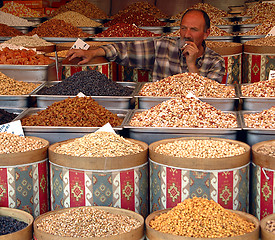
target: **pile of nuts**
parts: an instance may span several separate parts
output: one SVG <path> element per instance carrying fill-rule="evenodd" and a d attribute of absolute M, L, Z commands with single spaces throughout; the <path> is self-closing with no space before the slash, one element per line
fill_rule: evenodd
<path fill-rule="evenodd" d="M 213 239 L 218 238 L 223 238 L 243 235 L 254 231 L 255 227 L 254 223 L 247 221 L 237 214 L 225 209 L 220 205 L 212 200 L 208 200 L 203 198 L 194 197 L 194 198 L 185 200 L 167 212 L 159 215 L 149 222 L 150 227 L 157 231 L 158 231 L 175 235 L 193 238 L 209 238 Z"/>
<path fill-rule="evenodd" d="M 129 232 L 141 226 L 140 221 L 131 217 L 119 214 L 115 214 L 102 210 L 91 207 L 83 207 L 79 208 L 73 208 L 66 211 L 62 213 L 53 213 L 48 215 L 41 219 L 41 221 L 37 223 L 38 230 L 54 235 L 64 237 L 91 238 L 100 238 L 98 237 L 107 238 L 116 235 L 118 235 Z"/>
<path fill-rule="evenodd" d="M 26 48 L 31 47 L 51 46 L 54 45 L 54 44 L 43 39 L 37 36 L 16 36 L 4 42 L 4 44 L 12 44 L 14 45 L 26 47 Z"/>
<path fill-rule="evenodd" d="M 275 129 L 275 106 L 274 106 L 269 109 L 261 111 L 262 112 L 256 113 L 244 114 L 243 116 L 245 123 L 246 126 L 250 128 L 269 129 Z"/>
<path fill-rule="evenodd" d="M 81 157 L 112 157 L 125 156 L 139 153 L 143 151 L 141 146 L 126 139 L 114 133 L 109 132 L 97 131 L 99 132 L 92 133 L 84 136 L 80 138 L 77 138 L 71 142 L 62 144 L 58 146 L 54 149 L 54 152 L 67 155 Z"/>
<path fill-rule="evenodd" d="M 193 128 L 237 128 L 237 121 L 236 116 L 232 113 L 225 113 L 215 108 L 209 104 L 193 98 L 174 98 L 163 102 L 153 107 L 148 110 L 141 112 L 136 112 L 130 121 L 130 125 L 134 127 L 170 127 Z"/>
<path fill-rule="evenodd" d="M 137 26 L 165 26 L 166 24 L 165 22 L 161 21 L 153 15 L 151 13 L 147 12 L 140 11 L 136 11 L 131 14 L 127 13 L 122 14 L 119 16 L 104 24 L 104 27 L 109 27 L 118 23 L 121 23 L 134 24 Z"/>
<path fill-rule="evenodd" d="M 0 36 L 7 37 L 9 37 L 24 35 L 22 32 L 16 29 L 5 24 L 0 23 Z"/>
<path fill-rule="evenodd" d="M 270 232 L 275 233 L 275 220 L 272 219 L 272 220 L 267 221 L 266 224 L 265 229 Z"/>
<path fill-rule="evenodd" d="M 116 23 L 118 24 L 113 25 L 101 33 L 94 35 L 94 37 L 151 37 L 160 36 L 160 34 L 156 34 L 147 30 L 139 28 L 133 24 L 120 23 Z"/>
<path fill-rule="evenodd" d="M 10 1 L 6 3 L 5 3 L 3 7 L 0 8 L 0 12 L 1 11 L 12 14 L 13 15 L 20 17 L 38 18 L 41 17 L 41 13 L 35 10 L 24 5 L 25 4 L 15 3 L 14 1 Z"/>
<path fill-rule="evenodd" d="M 63 5 L 56 10 L 51 13 L 49 17 L 53 17 L 61 13 L 69 11 L 77 12 L 91 19 L 107 19 L 108 17 L 106 13 L 100 9 L 94 4 L 86 0 L 73 0 Z"/>
<path fill-rule="evenodd" d="M 156 152 L 164 155 L 183 158 L 222 158 L 235 156 L 243 154 L 245 152 L 245 148 L 236 143 L 232 143 L 222 140 L 215 140 L 209 139 L 205 140 L 201 139 L 193 139 L 189 140 L 176 140 L 176 141 L 158 145 L 154 150 Z"/>
<path fill-rule="evenodd" d="M 248 31 L 243 33 L 239 33 L 240 36 L 253 35 L 265 35 L 269 33 L 274 26 L 274 21 L 273 21 L 269 19 L 267 20 L 261 24 Z"/>
<path fill-rule="evenodd" d="M 275 8 L 273 3 L 263 2 L 257 2 L 251 7 L 247 9 L 246 10 L 246 11 L 241 14 L 244 15 L 251 16 L 255 16 L 257 15 L 262 16 L 268 14 L 275 14 Z"/>
<path fill-rule="evenodd" d="M 32 36 L 36 34 L 40 37 L 68 37 L 75 38 L 87 37 L 91 36 L 87 33 L 82 31 L 82 29 L 76 27 L 62 20 L 56 19 L 51 19 L 49 20 L 44 22 L 38 25 L 38 26 L 26 35 L 31 36 Z"/>
<path fill-rule="evenodd" d="M 30 151 L 40 149 L 44 147 L 45 147 L 45 143 L 42 142 L 42 141 L 20 136 L 13 134 L 4 132 L 0 132 L 0 154 L 4 154 L 15 153 Z"/>
<path fill-rule="evenodd" d="M 66 22 L 71 24 L 76 27 L 98 27 L 102 25 L 102 24 L 91 19 L 77 12 L 72 11 L 68 11 L 59 14 L 52 18 L 62 20 Z"/>
<path fill-rule="evenodd" d="M 265 37 L 252 40 L 247 41 L 243 44 L 245 45 L 256 46 L 271 46 L 275 47 L 275 36 L 269 36 Z"/>
<path fill-rule="evenodd" d="M 17 81 L 13 79 L 8 77 L 4 74 L 0 72 L 0 91 L 1 95 L 22 95 L 29 94 L 35 89 L 40 85 L 37 83 L 30 83 L 22 81 Z"/>
<path fill-rule="evenodd" d="M 38 112 L 37 114 L 28 116 L 22 119 L 21 122 L 23 126 L 58 126 L 81 127 L 101 127 L 109 122 L 113 127 L 120 126 L 123 120 L 116 115 L 97 103 L 95 100 L 90 97 L 75 97 L 73 98 L 68 98 L 62 101 L 56 102 L 51 105 L 44 110 Z"/>
<path fill-rule="evenodd" d="M 275 97 L 275 78 L 269 80 L 257 82 L 246 85 L 245 84 L 241 85 L 241 92 L 242 96 L 247 97 Z"/>
<path fill-rule="evenodd" d="M 233 42 L 217 41 L 206 41 L 206 46 L 210 48 L 210 49 L 221 48 L 228 48 L 242 46 L 242 44 L 240 43 Z"/>
<path fill-rule="evenodd" d="M 267 143 L 261 146 L 257 149 L 257 152 L 261 154 L 270 156 L 271 157 L 275 157 L 275 141 L 270 142 L 272 143 Z"/>
<path fill-rule="evenodd" d="M 1 11 L 0 12 L 0 22 L 9 26 L 33 26 L 34 24 L 33 22 L 29 22 L 29 21 L 23 18 L 15 16 L 15 15 Z"/>
<path fill-rule="evenodd" d="M 152 83 L 145 83 L 141 89 L 139 93 L 140 96 L 165 97 L 182 97 L 186 96 L 191 91 L 196 97 L 213 98 L 232 98 L 236 96 L 235 89 L 233 86 L 225 85 L 221 84 L 216 81 L 207 78 L 195 73 L 180 73 L 182 74 L 177 74 Z"/>
<path fill-rule="evenodd" d="M 8 123 L 15 119 L 17 116 L 17 114 L 11 113 L 3 109 L 0 109 L 0 125 Z"/>

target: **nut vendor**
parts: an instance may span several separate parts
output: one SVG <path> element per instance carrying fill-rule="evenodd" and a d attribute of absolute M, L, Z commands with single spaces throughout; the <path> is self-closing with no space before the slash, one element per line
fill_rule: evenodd
<path fill-rule="evenodd" d="M 219 54 L 205 46 L 205 39 L 210 35 L 210 19 L 205 11 L 198 9 L 191 9 L 186 11 L 182 18 L 180 28 L 180 33 L 181 37 L 178 39 L 174 39 L 166 37 L 157 38 L 148 40 L 128 42 L 121 42 L 105 45 L 98 48 L 89 50 L 72 49 L 66 54 L 70 61 L 75 58 L 79 57 L 83 59 L 77 64 L 84 64 L 96 57 L 105 57 L 110 61 L 114 61 L 122 65 L 132 67 L 152 70 L 152 79 L 155 81 L 180 73 L 187 72 L 197 73 L 208 78 L 221 82 L 225 71 L 225 66 L 224 59 Z"/>

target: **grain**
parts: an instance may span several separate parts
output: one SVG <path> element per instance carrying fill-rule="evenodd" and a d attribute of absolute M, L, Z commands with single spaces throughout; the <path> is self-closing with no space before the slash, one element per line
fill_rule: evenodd
<path fill-rule="evenodd" d="M 194 197 L 194 198 L 185 200 L 167 212 L 155 217 L 155 219 L 151 220 L 149 224 L 151 228 L 161 232 L 182 236 L 196 238 L 223 238 L 243 235 L 250 232 L 254 231 L 255 227 L 254 223 L 249 222 L 238 215 L 225 209 L 220 205 L 212 200 L 208 200 L 203 198 Z"/>
<path fill-rule="evenodd" d="M 85 157 L 112 157 L 125 156 L 139 153 L 144 150 L 138 145 L 116 134 L 108 132 L 104 132 L 100 131 L 100 132 L 93 133 L 83 136 L 85 137 L 78 138 L 71 142 L 62 144 L 56 147 L 53 151 L 59 154 L 63 154 L 72 156 Z"/>
<path fill-rule="evenodd" d="M 94 208 L 80 207 L 82 208 L 72 208 L 65 212 L 61 213 L 53 213 L 41 219 L 41 221 L 37 223 L 37 227 L 39 230 L 53 235 L 65 237 L 89 238 L 98 237 L 107 238 L 115 235 L 119 235 L 128 232 L 141 226 L 141 224 L 138 220 L 124 215 L 116 214 L 111 213 L 107 211 Z"/>
<path fill-rule="evenodd" d="M 24 152 L 30 151 L 43 148 L 46 145 L 42 141 L 20 136 L 14 134 L 3 132 L 1 133 L 0 134 L 0 154 L 6 154 Z"/>
<path fill-rule="evenodd" d="M 244 153 L 246 149 L 238 144 L 232 143 L 226 141 L 210 140 L 197 140 L 191 139 L 193 140 L 179 140 L 169 143 L 161 144 L 156 147 L 154 151 L 158 153 L 166 155 L 175 157 L 188 158 L 222 158 L 236 156 Z"/>
<path fill-rule="evenodd" d="M 136 112 L 130 121 L 130 125 L 134 127 L 171 127 L 194 128 L 233 128 L 237 127 L 237 121 L 236 116 L 232 113 L 223 113 L 222 111 L 218 110 L 209 104 L 193 98 L 174 98 L 163 102 L 153 107 L 148 110 L 141 112 Z"/>
<path fill-rule="evenodd" d="M 34 23 L 27 20 L 23 18 L 16 16 L 12 14 L 1 11 L 0 12 L 0 22 L 1 24 L 5 24 L 9 26 L 34 26 Z"/>
<path fill-rule="evenodd" d="M 30 47 L 50 46 L 54 45 L 54 44 L 43 39 L 37 36 L 16 36 L 4 42 L 6 44 L 12 44 L 18 46 L 22 46 L 27 48 Z"/>

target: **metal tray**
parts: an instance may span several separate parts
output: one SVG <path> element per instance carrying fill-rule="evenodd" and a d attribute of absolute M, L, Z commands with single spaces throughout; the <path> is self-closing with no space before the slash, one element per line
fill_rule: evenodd
<path fill-rule="evenodd" d="M 146 30 L 157 34 L 161 34 L 165 32 L 165 26 L 145 26 L 141 27 L 138 27 L 144 30 Z"/>
<path fill-rule="evenodd" d="M 220 110 L 225 111 L 234 111 L 238 106 L 239 101 L 238 92 L 236 89 L 236 85 L 233 85 L 235 88 L 236 97 L 232 98 L 200 98 L 200 100 L 209 104 Z M 173 97 L 159 97 L 141 96 L 137 95 L 135 96 L 138 100 L 138 105 L 140 109 L 149 109 L 154 106 L 164 101 L 166 101 L 172 98 Z M 139 85 L 140 86 L 138 90 L 139 93 L 142 87 L 143 87 L 144 83 Z"/>
<path fill-rule="evenodd" d="M 49 42 L 59 43 L 70 42 L 75 42 L 78 38 L 61 37 L 40 37 L 43 39 Z M 79 38 L 84 41 L 88 39 L 88 37 L 84 37 L 86 38 Z"/>
<path fill-rule="evenodd" d="M 238 140 L 238 132 L 241 131 L 241 124 L 238 112 L 229 112 L 235 114 L 237 118 L 237 128 L 206 128 L 181 128 L 165 127 L 167 128 L 159 127 L 134 127 L 129 124 L 133 116 L 137 112 L 142 112 L 142 110 L 131 110 L 128 115 L 128 118 L 123 126 L 127 133 L 129 137 L 138 140 L 145 142 L 148 144 L 161 140 L 170 138 L 187 137 L 203 137 L 201 136 L 225 138 L 227 139 Z"/>
<path fill-rule="evenodd" d="M 246 136 L 245 137 L 246 140 L 245 141 L 247 144 L 251 146 L 259 142 L 270 140 L 274 140 L 275 138 L 275 129 L 266 129 L 250 128 L 246 126 L 244 119 L 244 114 L 251 114 L 256 113 L 261 111 L 241 111 L 239 112 L 240 116 L 242 129 L 244 130 Z"/>
<path fill-rule="evenodd" d="M 240 43 L 245 43 L 246 41 L 253 40 L 261 38 L 263 38 L 266 36 L 264 35 L 248 35 L 246 36 L 238 36 L 240 39 Z"/>
<path fill-rule="evenodd" d="M 233 31 L 235 32 L 239 32 L 244 33 L 249 31 L 253 29 L 257 26 L 261 24 L 236 24 L 235 26 L 234 24 Z"/>
<path fill-rule="evenodd" d="M 234 40 L 234 36 L 208 36 L 206 40 L 213 41 L 218 41 L 229 42 L 233 42 Z"/>
<path fill-rule="evenodd" d="M 39 86 L 34 90 L 30 93 L 25 95 L 0 95 L 0 107 L 4 107 L 19 108 L 26 108 L 30 107 L 31 102 L 30 95 L 36 91 L 42 84 L 42 81 L 40 86 Z"/>
<path fill-rule="evenodd" d="M 25 34 L 26 34 L 31 31 L 33 27 L 31 26 L 11 26 L 14 28 L 20 31 Z"/>
<path fill-rule="evenodd" d="M 46 17 L 39 17 L 41 18 L 37 17 L 35 18 L 33 17 L 22 17 L 25 19 L 30 22 L 33 22 L 35 24 L 39 24 L 44 22 L 48 20 L 50 18 Z"/>
<path fill-rule="evenodd" d="M 13 37 L 2 37 L 4 36 L 0 37 L 0 41 L 1 43 L 6 41 L 12 38 Z"/>
<path fill-rule="evenodd" d="M 100 128 L 101 127 L 77 127 L 55 126 L 23 126 L 23 130 L 25 134 L 25 136 L 34 136 L 43 138 L 47 140 L 52 144 L 58 142 L 63 141 L 74 138 L 81 137 L 87 134 L 94 132 Z M 121 118 L 123 118 L 123 123 L 119 126 L 113 127 L 114 130 L 118 133 L 122 133 L 123 127 L 127 118 L 128 118 L 129 110 L 109 109 L 111 112 L 116 114 Z M 23 119 L 25 117 L 36 114 L 38 112 L 45 109 L 46 108 L 29 108 L 22 114 L 20 114 L 19 119 Z"/>
<path fill-rule="evenodd" d="M 243 110 L 254 111 L 263 111 L 261 110 L 272 108 L 270 107 L 275 106 L 275 97 L 248 97 L 242 96 L 241 87 L 243 85 L 250 85 L 246 83 L 247 84 L 242 84 L 238 85 L 238 90 L 240 99 L 242 103 L 242 108 Z"/>
<path fill-rule="evenodd" d="M 31 82 L 40 81 L 53 81 L 57 80 L 55 63 L 51 63 L 53 64 L 45 65 L 8 65 L 0 64 L 0 72 L 1 72 L 9 77 L 14 79 L 18 81 L 33 81 Z"/>
<path fill-rule="evenodd" d="M 135 98 L 134 98 L 138 84 L 134 82 L 116 82 L 124 87 L 128 87 L 133 89 L 132 95 L 128 96 L 89 96 L 91 97 L 101 105 L 105 107 L 105 108 L 114 109 L 129 109 L 134 108 L 135 104 Z M 43 84 L 32 93 L 31 96 L 36 98 L 38 108 L 44 108 L 48 106 L 49 106 L 55 102 L 63 100 L 69 97 L 74 97 L 76 96 L 62 95 L 37 95 L 38 91 L 45 87 L 50 87 L 59 83 L 58 81 L 53 81 L 55 82 L 46 82 Z"/>
<path fill-rule="evenodd" d="M 89 38 L 89 40 L 94 41 L 114 42 L 129 41 L 130 41 L 147 40 L 155 38 L 156 38 L 160 37 L 158 36 L 154 37 L 93 37 Z"/>
<path fill-rule="evenodd" d="M 98 27 L 77 27 L 83 30 L 82 31 L 92 35 L 93 34 L 94 34 L 99 30 L 96 30 L 100 28 Z"/>
<path fill-rule="evenodd" d="M 233 25 L 216 25 L 216 26 L 225 31 L 229 33 L 232 33 L 233 31 Z"/>

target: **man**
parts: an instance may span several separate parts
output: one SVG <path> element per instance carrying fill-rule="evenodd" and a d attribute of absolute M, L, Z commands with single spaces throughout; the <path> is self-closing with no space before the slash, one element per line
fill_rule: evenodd
<path fill-rule="evenodd" d="M 67 55 L 70 60 L 80 56 L 83 59 L 78 64 L 85 64 L 95 57 L 105 56 L 110 61 L 114 61 L 121 65 L 152 70 L 152 77 L 153 81 L 157 81 L 166 77 L 185 72 L 197 73 L 208 78 L 221 82 L 225 71 L 225 66 L 224 59 L 218 54 L 205 46 L 205 39 L 210 35 L 210 20 L 208 16 L 204 11 L 197 9 L 191 9 L 186 11 L 182 17 L 180 27 L 180 39 L 174 39 L 165 37 L 141 41 L 125 42 L 121 42 L 102 46 L 94 50 L 70 50 Z"/>

